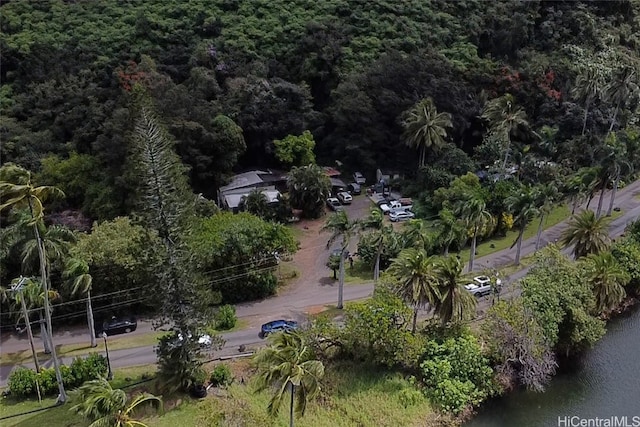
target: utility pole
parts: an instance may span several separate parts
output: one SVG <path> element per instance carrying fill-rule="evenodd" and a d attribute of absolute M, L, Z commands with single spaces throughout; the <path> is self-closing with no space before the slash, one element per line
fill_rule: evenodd
<path fill-rule="evenodd" d="M 24 276 L 20 276 L 18 283 L 11 286 L 11 291 L 14 292 L 20 293 L 19 297 L 21 302 L 21 306 L 23 314 L 25 321 L 27 333 L 36 370 L 39 374 L 40 370 L 40 367 L 35 348 L 29 315 L 26 305 L 24 294 L 22 293 L 26 279 Z"/>

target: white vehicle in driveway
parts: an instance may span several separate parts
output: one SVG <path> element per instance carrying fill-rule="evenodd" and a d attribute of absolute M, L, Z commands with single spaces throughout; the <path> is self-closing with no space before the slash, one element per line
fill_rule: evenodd
<path fill-rule="evenodd" d="M 485 275 L 474 277 L 473 282 L 465 285 L 465 289 L 475 296 L 479 297 L 491 294 L 493 290 L 491 282 L 491 278 Z M 500 279 L 496 278 L 496 282 L 495 288 L 498 293 L 501 289 L 502 283 Z"/>
<path fill-rule="evenodd" d="M 354 180 L 357 184 L 362 185 L 366 184 L 366 178 L 359 172 L 355 172 L 353 175 Z"/>
<path fill-rule="evenodd" d="M 327 206 L 332 210 L 336 212 L 342 211 L 343 209 L 342 205 L 341 205 L 339 200 L 336 198 L 328 198 L 326 201 Z"/>
<path fill-rule="evenodd" d="M 390 213 L 392 212 L 405 210 L 399 202 L 395 200 L 393 200 L 386 202 L 383 200 L 379 202 L 378 201 L 378 205 L 381 210 L 385 215 Z"/>
<path fill-rule="evenodd" d="M 338 200 L 343 204 L 351 204 L 352 202 L 352 196 L 347 192 L 341 192 L 337 194 L 337 196 Z"/>
<path fill-rule="evenodd" d="M 409 211 L 394 211 L 389 213 L 389 217 L 390 221 L 394 222 L 403 221 L 409 220 L 415 218 L 415 214 Z"/>

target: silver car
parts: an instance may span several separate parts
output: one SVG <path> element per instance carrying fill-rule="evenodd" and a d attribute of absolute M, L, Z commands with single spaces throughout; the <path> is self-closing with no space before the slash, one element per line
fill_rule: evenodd
<path fill-rule="evenodd" d="M 395 222 L 404 221 L 409 220 L 415 218 L 415 214 L 409 211 L 393 211 L 389 213 L 389 217 L 390 221 Z"/>

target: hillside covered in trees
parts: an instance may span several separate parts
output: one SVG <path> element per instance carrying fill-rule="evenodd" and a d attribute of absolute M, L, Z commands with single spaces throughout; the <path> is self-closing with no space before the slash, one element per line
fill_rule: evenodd
<path fill-rule="evenodd" d="M 132 125 L 130 106 L 132 88 L 137 82 L 147 88 L 187 167 L 192 189 L 211 199 L 234 171 L 250 167 L 278 167 L 273 141 L 310 130 L 315 140 L 318 163 L 331 165 L 342 161 L 346 170 L 361 170 L 371 177 L 378 166 L 395 170 L 437 189 L 452 177 L 489 165 L 501 157 L 500 138 L 491 130 L 492 118 L 482 117 L 488 101 L 510 94 L 510 104 L 522 120 L 510 130 L 511 163 L 550 161 L 560 164 L 570 172 L 596 164 L 607 132 L 637 129 L 637 95 L 627 86 L 638 82 L 638 53 L 640 49 L 640 3 L 631 1 L 392 1 L 194 0 L 195 1 L 8 1 L 1 6 L 1 162 L 15 162 L 35 172 L 38 180 L 66 191 L 65 207 L 80 208 L 90 219 L 110 219 L 130 212 L 129 190 L 134 186 L 126 161 Z M 402 114 L 427 96 L 438 110 L 452 115 L 446 140 L 460 149 L 445 149 L 418 173 L 414 149 L 404 144 Z"/>

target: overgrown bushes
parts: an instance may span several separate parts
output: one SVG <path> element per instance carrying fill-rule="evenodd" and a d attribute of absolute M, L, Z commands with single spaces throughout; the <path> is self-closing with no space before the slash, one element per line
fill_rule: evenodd
<path fill-rule="evenodd" d="M 29 397 L 37 395 L 39 387 L 40 395 L 49 395 L 54 394 L 58 391 L 58 387 L 54 368 L 42 368 L 38 374 L 32 369 L 23 367 L 19 367 L 13 371 L 9 377 L 8 386 L 12 395 L 19 397 Z M 77 358 L 72 362 L 71 366 L 61 366 L 61 371 L 65 387 L 70 389 L 82 385 L 84 382 L 98 378 L 105 375 L 107 371 L 107 366 L 106 359 L 100 354 L 95 353 L 90 355 L 86 359 Z"/>
<path fill-rule="evenodd" d="M 215 326 L 217 330 L 227 330 L 231 329 L 236 326 L 237 320 L 236 311 L 235 306 L 226 304 L 221 306 L 218 310 L 215 315 Z"/>
<path fill-rule="evenodd" d="M 471 405 L 477 405 L 499 390 L 493 380 L 493 371 L 489 364 L 489 360 L 485 357 L 477 340 L 472 334 L 463 332 L 460 336 L 449 338 L 440 343 L 434 340 L 428 342 L 426 347 L 424 360 L 420 365 L 422 372 L 422 380 L 426 388 L 425 392 L 430 401 L 438 405 L 447 412 L 458 414 Z"/>
<path fill-rule="evenodd" d="M 210 377 L 210 383 L 214 386 L 226 386 L 230 384 L 233 380 L 233 376 L 231 371 L 228 365 L 224 364 L 218 364 L 213 370 Z"/>

